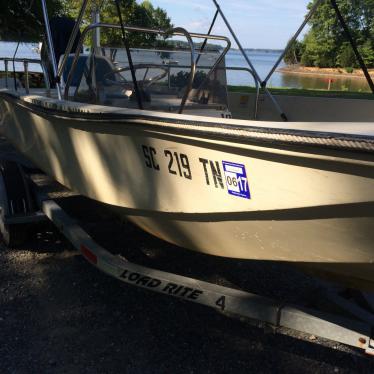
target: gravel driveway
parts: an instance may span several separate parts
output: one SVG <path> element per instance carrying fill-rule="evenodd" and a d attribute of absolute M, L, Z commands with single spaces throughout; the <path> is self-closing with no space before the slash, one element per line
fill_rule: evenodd
<path fill-rule="evenodd" d="M 282 335 L 254 327 L 245 321 L 223 315 L 206 307 L 129 286 L 107 276 L 89 265 L 50 224 L 41 225 L 25 247 L 11 250 L 0 247 L 0 373 L 272 373 L 276 372 L 297 373 L 374 373 L 374 360 L 358 351 L 341 345 L 294 333 Z M 251 263 L 216 259 L 177 249 L 146 234 L 127 222 L 113 222 L 108 218 L 100 225 L 94 222 L 95 210 L 87 218 L 90 202 L 82 201 L 77 213 L 86 215 L 85 229 L 94 232 L 98 241 L 120 252 L 126 247 L 126 255 L 133 260 L 227 285 L 232 285 L 291 302 L 303 302 L 317 288 L 312 279 L 295 270 L 276 264 Z M 71 206 L 78 206 L 73 198 Z"/>

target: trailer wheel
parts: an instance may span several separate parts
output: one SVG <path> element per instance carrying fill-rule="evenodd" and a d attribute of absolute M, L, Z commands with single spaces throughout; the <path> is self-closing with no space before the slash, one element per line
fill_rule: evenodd
<path fill-rule="evenodd" d="M 28 214 L 33 209 L 30 192 L 22 170 L 22 167 L 14 161 L 4 160 L 0 160 L 0 231 L 2 242 L 8 247 L 15 247 L 23 244 L 28 237 L 28 224 L 22 223 L 22 217 Z M 13 223 L 9 224 L 7 220 L 12 217 L 20 218 L 20 223 Z"/>
<path fill-rule="evenodd" d="M 0 227 L 1 239 L 6 247 L 12 248 L 20 246 L 25 243 L 28 238 L 28 234 L 27 229 L 25 225 L 19 224 L 14 224 L 10 225 L 8 224 L 4 224 L 0 218 Z"/>

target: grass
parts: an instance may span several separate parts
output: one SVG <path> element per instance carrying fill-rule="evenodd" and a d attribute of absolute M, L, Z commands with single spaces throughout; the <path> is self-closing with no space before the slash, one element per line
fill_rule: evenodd
<path fill-rule="evenodd" d="M 269 88 L 270 92 L 275 95 L 303 96 L 316 97 L 323 97 L 361 99 L 365 99 L 374 100 L 374 94 L 369 92 L 362 92 L 340 91 L 333 91 L 310 89 L 281 88 Z M 228 86 L 229 92 L 250 93 L 255 93 L 256 91 L 255 87 L 241 86 Z M 263 90 L 260 91 L 263 93 Z"/>

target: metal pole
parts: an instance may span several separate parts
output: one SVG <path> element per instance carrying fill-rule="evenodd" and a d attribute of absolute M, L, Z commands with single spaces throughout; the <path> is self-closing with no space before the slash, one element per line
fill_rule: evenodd
<path fill-rule="evenodd" d="M 69 41 L 64 54 L 63 57 L 62 61 L 58 70 L 58 71 L 57 75 L 60 79 L 62 75 L 69 55 L 71 52 L 74 43 L 78 34 L 79 28 L 82 22 L 83 17 L 87 6 L 88 0 L 84 0 L 77 19 L 72 32 L 70 36 Z"/>
<path fill-rule="evenodd" d="M 215 40 L 224 41 L 228 44 L 225 49 L 215 63 L 212 68 L 213 71 L 216 68 L 231 46 L 230 40 L 226 37 L 219 36 L 213 35 L 208 35 L 196 33 L 189 33 L 185 30 L 181 28 L 173 29 L 169 31 L 139 27 L 123 26 L 123 29 L 130 32 L 142 32 L 154 34 L 158 34 L 168 36 L 171 34 L 173 35 L 184 36 L 189 40 L 189 38 L 201 38 L 199 39 L 207 38 L 210 40 Z M 87 26 L 82 33 L 78 43 L 77 49 L 74 56 L 71 67 L 69 71 L 68 76 L 66 80 L 65 91 L 65 99 L 69 98 L 68 97 L 68 92 L 78 60 L 80 50 L 83 46 L 83 42 L 88 32 L 97 27 L 104 28 L 121 29 L 122 27 L 119 25 L 100 23 Z M 191 72 L 194 68 L 196 71 L 196 66 L 195 61 L 191 66 Z M 190 49 L 194 50 L 193 42 L 191 40 Z M 115 56 L 115 53 L 112 55 Z"/>
<path fill-rule="evenodd" d="M 191 70 L 187 86 L 181 102 L 181 104 L 178 113 L 182 114 L 185 106 L 187 102 L 189 94 L 192 89 L 195 76 L 196 72 L 196 66 L 195 47 L 191 36 L 188 32 L 188 31 L 183 28 L 179 27 L 178 27 L 171 30 L 172 33 L 179 32 L 183 34 L 186 38 L 190 47 L 191 53 Z"/>
<path fill-rule="evenodd" d="M 5 85 L 7 89 L 8 87 L 8 60 L 5 59 L 4 61 L 5 75 Z"/>
<path fill-rule="evenodd" d="M 339 21 L 346 35 L 346 36 L 350 43 L 357 59 L 364 74 L 371 90 L 374 95 L 374 84 L 372 79 L 368 71 L 365 63 L 363 60 L 355 42 L 345 21 L 335 0 L 331 0 L 332 7 L 333 7 L 335 11 Z"/>
<path fill-rule="evenodd" d="M 26 94 L 29 94 L 29 75 L 28 62 L 26 61 L 22 62 L 24 63 L 24 67 L 25 81 L 25 88 Z"/>
<path fill-rule="evenodd" d="M 201 54 L 204 50 L 208 41 L 207 37 L 203 42 L 201 47 L 200 50 L 199 54 L 196 61 L 196 65 L 198 65 L 198 63 L 201 57 Z M 217 10 L 213 18 L 212 22 L 208 31 L 207 35 L 210 35 L 211 33 L 217 18 L 219 13 L 218 10 Z"/>
<path fill-rule="evenodd" d="M 15 62 L 15 58 L 18 51 L 18 50 L 20 43 L 19 41 L 17 45 L 17 46 L 13 55 L 12 62 L 13 70 L 13 74 L 14 88 L 16 92 L 17 90 L 17 81 L 16 77 Z"/>
<path fill-rule="evenodd" d="M 100 46 L 100 38 L 101 40 L 100 33 L 100 28 L 96 28 L 94 31 L 93 36 L 93 48 L 95 48 L 95 50 L 99 50 Z M 98 9 L 94 9 L 92 13 L 92 19 L 93 23 L 100 23 L 100 13 Z M 97 51 L 94 52 L 97 53 Z"/>
<path fill-rule="evenodd" d="M 300 34 L 312 17 L 323 0 L 317 0 L 309 12 L 304 21 L 297 31 L 288 43 L 285 49 L 282 54 L 281 54 L 273 67 L 265 79 L 262 83 L 262 85 L 266 85 L 268 81 L 275 71 L 292 45 L 296 40 Z"/>
<path fill-rule="evenodd" d="M 41 59 L 40 63 L 42 70 L 45 84 L 46 88 L 46 92 L 48 98 L 49 97 L 51 96 L 50 88 L 50 84 L 48 76 L 48 72 L 44 62 Z"/>
<path fill-rule="evenodd" d="M 170 90 L 171 86 L 171 69 L 169 64 L 168 69 L 168 87 Z"/>
<path fill-rule="evenodd" d="M 61 88 L 60 83 L 58 80 L 57 70 L 57 66 L 54 48 L 52 38 L 49 21 L 47 10 L 46 2 L 45 0 L 41 0 L 42 7 L 43 11 L 43 16 L 46 30 L 47 38 L 48 48 L 50 52 L 50 56 L 52 63 L 53 72 L 57 90 L 58 99 L 61 100 L 62 96 L 61 95 Z"/>
<path fill-rule="evenodd" d="M 261 79 L 249 58 L 245 52 L 244 49 L 241 44 L 231 26 L 225 16 L 216 0 L 212 0 L 226 25 L 235 41 L 239 48 L 243 56 L 247 62 L 254 74 L 255 78 L 261 85 L 262 87 L 261 80 Z M 262 86 L 266 94 L 273 103 L 275 107 L 284 121 L 288 121 L 287 117 L 274 97 L 267 88 L 267 87 Z"/>
<path fill-rule="evenodd" d="M 137 82 L 136 75 L 132 59 L 130 48 L 129 48 L 123 21 L 121 12 L 120 7 L 119 0 L 115 0 L 115 2 L 120 23 L 122 35 L 122 39 L 124 44 L 128 60 L 132 78 L 134 86 L 134 88 L 137 99 L 139 109 L 143 110 L 143 106 L 142 99 L 139 87 Z"/>

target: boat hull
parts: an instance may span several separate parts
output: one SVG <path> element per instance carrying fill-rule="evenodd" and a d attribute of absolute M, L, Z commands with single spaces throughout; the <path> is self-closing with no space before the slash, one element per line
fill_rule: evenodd
<path fill-rule="evenodd" d="M 183 123 L 179 127 L 168 118 L 153 117 L 143 120 L 138 116 L 128 116 L 124 119 L 106 119 L 105 109 L 81 103 L 79 116 L 71 109 L 46 110 L 40 102 L 12 98 L 4 94 L 0 99 L 1 103 L 3 131 L 8 139 L 40 168 L 64 185 L 83 195 L 110 205 L 145 230 L 162 239 L 190 249 L 214 255 L 243 259 L 291 262 L 312 269 L 329 273 L 360 288 L 374 289 L 374 154 L 370 152 L 300 144 L 289 144 L 281 141 L 263 142 L 229 134 L 225 137 L 219 129 L 212 133 L 199 129 L 188 131 Z"/>

